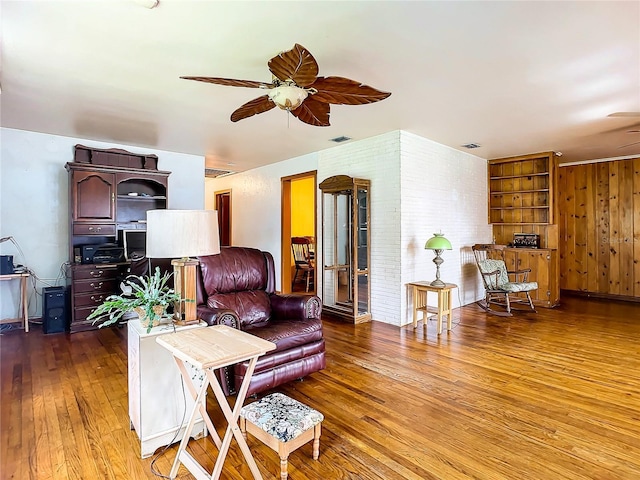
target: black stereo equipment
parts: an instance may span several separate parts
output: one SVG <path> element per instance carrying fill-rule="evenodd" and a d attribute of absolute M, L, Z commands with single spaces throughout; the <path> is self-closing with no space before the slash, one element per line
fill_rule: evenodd
<path fill-rule="evenodd" d="M 13 256 L 9 255 L 0 255 L 0 274 L 4 275 L 13 274 L 14 272 Z"/>
<path fill-rule="evenodd" d="M 124 248 L 114 243 L 106 243 L 108 244 L 92 245 L 85 245 L 81 247 L 82 264 L 99 264 L 118 263 L 124 261 Z"/>
<path fill-rule="evenodd" d="M 43 296 L 43 302 L 42 319 L 43 331 L 45 334 L 66 332 L 69 328 L 70 308 L 69 295 L 69 291 L 68 287 L 61 286 L 57 287 L 45 287 L 42 292 Z"/>
<path fill-rule="evenodd" d="M 93 258 L 98 245 L 85 245 L 81 246 L 81 263 L 84 264 L 92 264 L 93 262 Z"/>
<path fill-rule="evenodd" d="M 520 233 L 514 233 L 514 247 L 519 248 L 540 248 L 540 238 L 538 234 Z"/>
<path fill-rule="evenodd" d="M 118 263 L 124 261 L 124 248 L 115 244 L 104 244 L 99 246 L 94 253 L 93 258 L 93 263 L 97 264 Z"/>

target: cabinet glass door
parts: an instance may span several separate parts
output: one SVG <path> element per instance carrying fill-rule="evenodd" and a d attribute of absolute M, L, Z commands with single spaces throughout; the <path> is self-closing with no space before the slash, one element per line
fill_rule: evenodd
<path fill-rule="evenodd" d="M 369 287 L 368 283 L 369 263 L 369 231 L 368 188 L 364 186 L 357 186 L 356 191 L 356 217 L 357 221 L 356 240 L 357 261 L 356 280 L 357 280 L 355 292 L 357 293 L 357 311 L 358 315 L 363 315 L 369 313 Z"/>
<path fill-rule="evenodd" d="M 369 270 L 369 184 L 367 180 L 355 179 L 345 176 L 330 177 L 320 184 L 320 188 L 323 192 L 322 214 L 323 224 L 323 308 L 329 314 L 357 323 L 370 320 L 370 289 L 368 276 Z"/>

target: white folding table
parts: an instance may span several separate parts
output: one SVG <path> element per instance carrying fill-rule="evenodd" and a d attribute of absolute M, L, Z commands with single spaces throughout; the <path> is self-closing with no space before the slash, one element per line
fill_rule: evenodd
<path fill-rule="evenodd" d="M 184 380 L 188 390 L 195 400 L 193 409 L 169 476 L 175 479 L 181 462 L 198 480 L 218 480 L 229 449 L 232 436 L 236 439 L 255 480 L 263 479 L 238 425 L 238 420 L 258 357 L 275 348 L 275 344 L 255 336 L 227 326 L 220 325 L 200 329 L 183 331 L 159 336 L 156 341 L 171 352 Z M 210 475 L 186 449 L 198 411 L 204 420 L 213 441 L 219 450 L 213 471 Z M 241 362 L 249 360 L 249 366 L 236 398 L 235 406 L 232 410 L 215 374 L 216 369 Z M 210 384 L 224 415 L 228 422 L 224 437 L 220 439 L 202 401 Z M 186 363 L 205 373 L 205 378 L 198 392 L 195 387 Z"/>

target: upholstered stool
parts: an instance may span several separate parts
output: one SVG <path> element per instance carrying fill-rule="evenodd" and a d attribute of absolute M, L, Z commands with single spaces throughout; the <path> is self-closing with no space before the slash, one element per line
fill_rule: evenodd
<path fill-rule="evenodd" d="M 324 418 L 321 413 L 281 393 L 275 393 L 266 396 L 260 400 L 243 407 L 240 413 L 240 428 L 244 437 L 249 432 L 279 454 L 281 462 L 281 480 L 286 480 L 288 475 L 287 468 L 289 454 L 313 439 L 313 457 L 316 461 L 319 456 L 319 446 L 321 431 L 321 423 Z"/>

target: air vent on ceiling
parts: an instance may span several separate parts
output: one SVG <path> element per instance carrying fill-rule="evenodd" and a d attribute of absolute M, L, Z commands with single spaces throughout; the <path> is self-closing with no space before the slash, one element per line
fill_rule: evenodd
<path fill-rule="evenodd" d="M 467 144 L 463 144 L 462 147 L 469 149 L 473 149 L 481 147 L 481 145 L 476 143 L 469 143 Z"/>
<path fill-rule="evenodd" d="M 210 178 L 215 178 L 228 175 L 235 173 L 236 172 L 231 171 L 215 169 L 206 168 L 205 171 L 205 177 Z"/>
<path fill-rule="evenodd" d="M 351 137 L 343 136 L 338 136 L 340 137 L 336 137 L 329 140 L 336 143 L 341 143 L 346 141 L 351 140 Z"/>

